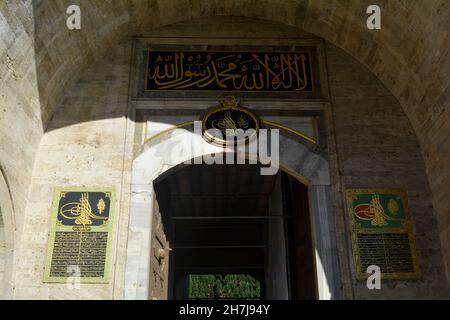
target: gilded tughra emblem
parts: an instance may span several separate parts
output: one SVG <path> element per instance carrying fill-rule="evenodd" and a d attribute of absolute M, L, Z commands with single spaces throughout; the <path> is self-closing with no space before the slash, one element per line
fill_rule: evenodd
<path fill-rule="evenodd" d="M 217 142 L 223 145 L 230 144 L 236 144 L 249 141 L 258 134 L 259 126 L 259 120 L 251 111 L 240 106 L 238 101 L 233 96 L 229 96 L 222 101 L 220 106 L 209 111 L 203 118 L 203 129 L 205 138 L 211 142 Z"/>
<path fill-rule="evenodd" d="M 226 112 L 224 118 L 222 119 L 217 119 L 213 121 L 212 126 L 215 128 L 222 130 L 227 130 L 225 129 L 233 130 L 237 130 L 236 124 L 235 123 L 231 117 L 231 113 L 230 112 Z"/>
<path fill-rule="evenodd" d="M 354 208 L 355 216 L 360 220 L 370 221 L 371 226 L 377 227 L 388 226 L 390 221 L 403 221 L 405 218 L 399 218 L 393 217 L 398 214 L 399 208 L 397 201 L 393 197 L 386 201 L 386 211 L 381 203 L 379 194 L 371 195 L 370 203 L 365 203 L 357 204 Z"/>
<path fill-rule="evenodd" d="M 59 210 L 58 211 L 58 220 L 61 225 L 82 226 L 103 225 L 108 221 L 110 202 L 109 193 L 93 192 L 66 192 L 61 195 Z"/>

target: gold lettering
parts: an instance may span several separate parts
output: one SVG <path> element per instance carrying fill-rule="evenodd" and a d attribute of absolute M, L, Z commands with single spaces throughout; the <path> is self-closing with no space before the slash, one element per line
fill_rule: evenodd
<path fill-rule="evenodd" d="M 215 57 L 214 53 L 203 54 L 199 53 L 194 53 L 185 57 L 184 52 L 176 52 L 163 56 L 157 55 L 155 61 L 149 64 L 148 79 L 156 89 L 196 89 L 206 88 L 212 90 L 236 90 L 257 91 L 266 90 L 303 91 L 308 85 L 310 80 L 306 64 L 308 60 L 306 54 L 288 53 L 264 53 L 232 54 Z"/>

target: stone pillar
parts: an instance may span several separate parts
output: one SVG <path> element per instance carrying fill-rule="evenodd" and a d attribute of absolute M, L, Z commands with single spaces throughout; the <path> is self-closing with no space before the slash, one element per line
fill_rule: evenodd
<path fill-rule="evenodd" d="M 321 300 L 336 299 L 341 299 L 340 288 L 340 278 L 338 256 L 334 219 L 333 214 L 330 196 L 330 186 L 326 185 L 309 185 L 310 207 L 313 230 L 313 241 L 315 248 L 317 280 L 319 297 Z"/>

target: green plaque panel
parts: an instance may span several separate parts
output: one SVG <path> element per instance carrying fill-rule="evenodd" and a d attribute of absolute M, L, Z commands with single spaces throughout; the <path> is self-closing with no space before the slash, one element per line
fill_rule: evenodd
<path fill-rule="evenodd" d="M 413 279 L 418 278 L 420 273 L 414 236 L 412 230 L 410 214 L 407 195 L 404 191 L 388 189 L 353 189 L 347 191 L 347 203 L 349 211 L 353 253 L 358 279 L 364 279 L 368 277 L 366 271 L 368 266 L 373 265 L 379 266 L 383 278 L 392 279 Z"/>
<path fill-rule="evenodd" d="M 65 283 L 69 277 L 78 277 L 80 283 L 108 283 L 111 259 L 112 233 L 115 201 L 113 188 L 59 188 L 55 189 L 55 195 L 53 200 L 50 235 L 45 269 L 44 282 L 53 283 Z"/>

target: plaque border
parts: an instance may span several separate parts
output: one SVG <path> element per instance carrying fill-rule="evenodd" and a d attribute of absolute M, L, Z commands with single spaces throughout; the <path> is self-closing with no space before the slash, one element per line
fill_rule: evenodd
<path fill-rule="evenodd" d="M 361 269 L 359 250 L 357 243 L 357 234 L 374 234 L 397 233 L 407 233 L 408 235 L 411 255 L 414 272 L 399 272 L 381 273 L 381 279 L 408 279 L 415 280 L 420 279 L 421 273 L 418 256 L 416 240 L 414 234 L 412 226 L 411 215 L 407 192 L 400 189 L 391 189 L 378 188 L 374 189 L 346 189 L 346 200 L 347 210 L 349 217 L 349 221 L 351 236 L 353 259 L 356 271 L 356 280 L 366 280 L 369 275 L 365 271 Z M 355 222 L 353 206 L 353 196 L 363 194 L 391 194 L 399 196 L 402 199 L 405 213 L 405 223 L 403 227 L 396 228 L 382 227 L 376 229 L 368 230 L 357 227 Z"/>
<path fill-rule="evenodd" d="M 51 223 L 48 240 L 44 271 L 43 283 L 66 283 L 69 277 L 51 277 L 50 273 L 56 232 L 65 230 L 59 230 L 66 227 L 67 231 L 72 231 L 72 227 L 66 226 L 67 227 L 57 226 L 57 217 L 61 192 L 107 192 L 111 193 L 110 202 L 110 206 L 108 223 L 106 227 L 104 227 L 104 232 L 108 233 L 105 261 L 104 273 L 103 277 L 79 277 L 79 284 L 108 284 L 110 279 L 112 259 L 112 247 L 114 239 L 114 235 L 113 233 L 115 221 L 115 187 L 80 187 L 72 186 L 70 187 L 55 187 L 54 192 L 51 209 Z M 98 226 L 94 228 L 103 228 Z"/>

